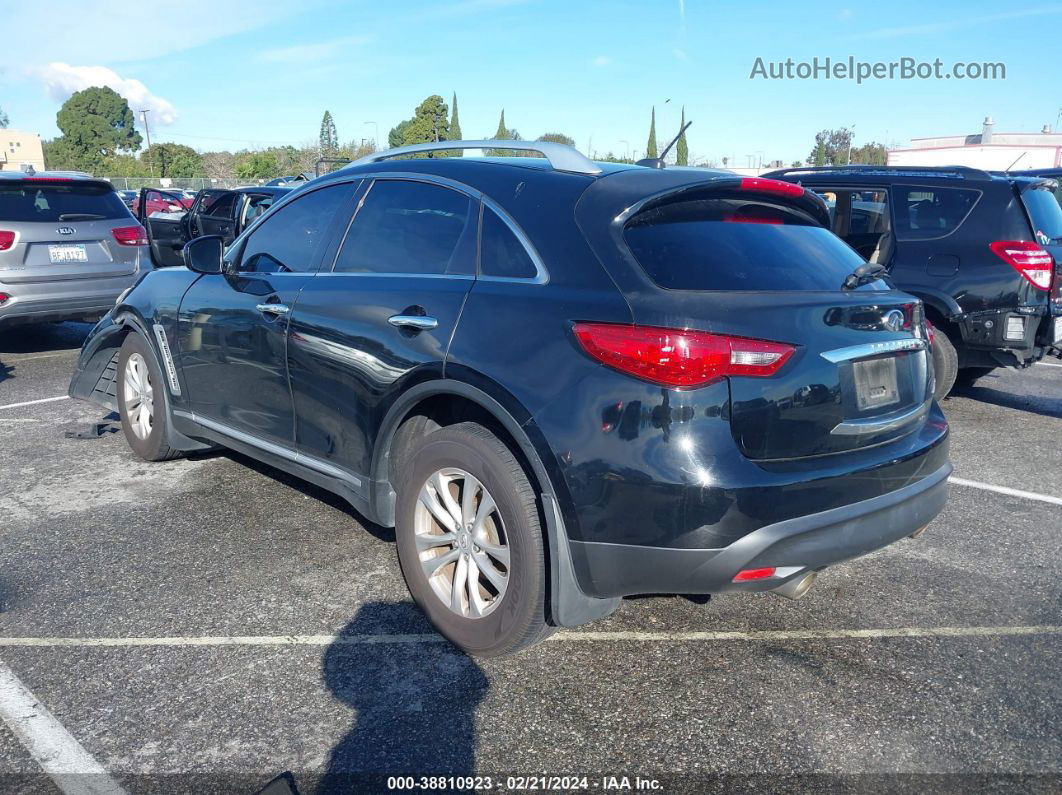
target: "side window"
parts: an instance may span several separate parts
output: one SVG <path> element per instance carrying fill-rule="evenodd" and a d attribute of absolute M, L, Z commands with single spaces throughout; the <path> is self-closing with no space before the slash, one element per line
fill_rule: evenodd
<path fill-rule="evenodd" d="M 534 278 L 537 274 L 535 263 L 524 246 L 507 224 L 489 207 L 484 206 L 481 236 L 480 263 L 480 273 L 484 276 L 515 278 Z"/>
<path fill-rule="evenodd" d="M 897 237 L 901 240 L 933 239 L 945 236 L 957 229 L 975 205 L 980 195 L 980 191 L 965 189 L 896 185 L 893 189 L 896 206 Z"/>
<path fill-rule="evenodd" d="M 284 272 L 302 272 L 315 269 L 316 256 L 327 238 L 334 218 L 350 188 L 349 184 L 337 184 L 310 192 L 284 206 L 252 232 L 244 245 L 239 270 L 245 272 L 279 273 Z"/>
<path fill-rule="evenodd" d="M 209 199 L 205 199 L 200 214 L 218 218 L 231 218 L 236 201 L 237 195 L 235 192 L 227 191 Z"/>
<path fill-rule="evenodd" d="M 377 180 L 370 188 L 351 224 L 335 262 L 334 272 L 404 274 L 470 274 L 474 272 L 474 240 L 476 219 L 471 198 L 454 190 L 429 183 L 400 180 Z"/>
<path fill-rule="evenodd" d="M 244 211 L 243 226 L 249 225 L 272 205 L 274 197 L 270 195 L 252 195 L 247 197 L 247 203 Z"/>
<path fill-rule="evenodd" d="M 846 239 L 850 236 L 880 235 L 889 232 L 891 227 L 889 215 L 887 190 L 881 188 L 865 189 L 814 188 L 815 192 L 822 196 L 829 207 L 832 231 L 839 236 Z"/>

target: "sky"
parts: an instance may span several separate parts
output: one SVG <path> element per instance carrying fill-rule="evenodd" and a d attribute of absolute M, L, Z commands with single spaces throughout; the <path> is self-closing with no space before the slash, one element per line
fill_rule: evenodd
<path fill-rule="evenodd" d="M 317 0 L 192 0 L 134 3 L 123 0 L 4 1 L 4 45 L 0 53 L 0 104 L 14 128 L 56 136 L 55 114 L 71 92 L 92 85 L 109 85 L 128 99 L 134 111 L 147 108 L 152 141 L 174 141 L 205 151 L 315 142 L 324 110 L 331 110 L 341 141 L 385 138 L 429 94 L 457 95 L 464 138 L 492 136 L 501 110 L 525 139 L 556 131 L 572 136 L 581 151 L 644 155 L 651 108 L 655 106 L 660 145 L 678 131 L 681 108 L 693 123 L 687 134 L 691 159 L 745 167 L 752 160 L 789 162 L 807 157 L 821 128 L 852 127 L 856 147 L 870 140 L 903 146 L 913 137 L 978 133 L 985 115 L 994 116 L 996 132 L 1035 131 L 1058 122 L 1062 104 L 1054 51 L 1062 24 L 1062 3 L 900 0 L 884 3 L 709 2 L 705 0 L 406 0 L 332 3 Z M 956 62 L 1003 62 L 1006 80 L 781 80 L 749 79 L 757 58 L 765 62 L 851 57 L 867 62 L 941 59 L 945 72 Z"/>

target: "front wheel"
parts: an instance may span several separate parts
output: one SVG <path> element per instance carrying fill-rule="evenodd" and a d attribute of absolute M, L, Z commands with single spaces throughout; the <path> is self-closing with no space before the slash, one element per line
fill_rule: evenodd
<path fill-rule="evenodd" d="M 396 534 L 400 565 L 412 596 L 442 635 L 470 654 L 487 657 L 512 653 L 532 645 L 549 632 L 545 617 L 546 574 L 543 538 L 538 515 L 536 495 L 523 469 L 507 446 L 480 424 L 465 422 L 431 432 L 409 448 L 397 493 Z"/>
<path fill-rule="evenodd" d="M 178 457 L 180 452 L 171 448 L 166 442 L 168 417 L 164 381 L 155 357 L 147 342 L 135 331 L 126 336 L 119 353 L 117 396 L 122 427 L 127 443 L 138 456 L 149 461 L 163 461 Z"/>

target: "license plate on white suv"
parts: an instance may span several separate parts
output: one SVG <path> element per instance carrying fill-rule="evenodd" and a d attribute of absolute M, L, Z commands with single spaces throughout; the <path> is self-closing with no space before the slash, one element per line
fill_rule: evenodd
<path fill-rule="evenodd" d="M 49 245 L 49 254 L 51 263 L 83 262 L 87 262 L 88 258 L 86 245 L 82 244 L 67 244 L 65 245 Z"/>

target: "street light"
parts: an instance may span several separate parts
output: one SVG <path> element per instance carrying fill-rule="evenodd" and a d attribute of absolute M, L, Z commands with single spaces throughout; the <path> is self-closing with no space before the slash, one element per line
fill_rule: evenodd
<path fill-rule="evenodd" d="M 851 161 L 852 143 L 854 135 L 854 129 L 855 125 L 853 124 L 847 128 L 848 136 L 848 144 L 847 165 L 851 165 Z"/>
<path fill-rule="evenodd" d="M 626 140 L 620 139 L 619 142 L 625 144 L 625 159 L 630 159 L 629 154 L 630 156 L 630 143 Z"/>
<path fill-rule="evenodd" d="M 377 151 L 379 147 L 379 129 L 377 121 L 365 121 L 364 124 L 367 125 L 373 125 L 375 130 L 374 134 L 373 143 L 373 151 Z"/>

